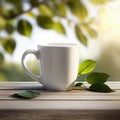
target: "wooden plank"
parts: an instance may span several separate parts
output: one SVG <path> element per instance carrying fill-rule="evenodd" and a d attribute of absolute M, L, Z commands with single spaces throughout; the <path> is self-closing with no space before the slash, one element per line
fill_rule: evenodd
<path fill-rule="evenodd" d="M 19 100 L 15 100 L 13 101 L 3 100 L 5 101 L 0 101 L 0 110 L 13 110 L 11 109 L 16 110 L 30 110 L 28 109 L 33 110 L 37 109 L 40 110 L 56 110 L 54 109 L 61 110 L 68 110 L 66 109 L 75 110 L 86 110 L 84 109 L 91 110 L 120 110 L 120 102 L 116 101 L 54 101 L 56 100 L 52 101 L 42 101 L 22 100 L 23 101 Z"/>
<path fill-rule="evenodd" d="M 0 82 L 0 90 L 5 89 L 5 90 L 8 89 L 19 89 L 23 90 L 24 89 L 43 89 L 43 88 L 42 84 L 41 84 L 37 82 Z"/>
<path fill-rule="evenodd" d="M 0 107 L 1 111 L 3 109 L 26 109 L 64 109 L 91 109 L 95 110 L 95 109 L 99 110 L 105 108 L 103 109 L 119 110 L 120 108 L 120 89 L 120 84 L 119 82 L 107 83 L 116 89 L 115 92 L 109 93 L 102 93 L 92 92 L 85 90 L 76 90 L 60 92 L 50 92 L 43 90 L 42 86 L 36 82 L 27 82 L 23 83 L 19 82 L 14 82 L 10 83 L 6 82 L 8 83 L 0 83 L 0 89 L 1 87 L 0 94 Z M 28 90 L 28 89 L 35 90 L 41 92 L 41 95 L 38 97 L 34 99 L 29 100 L 17 99 L 11 97 L 12 94 L 23 91 Z M 21 88 L 25 87 L 24 88 L 24 89 Z M 1 88 L 2 87 L 4 88 Z"/>
<path fill-rule="evenodd" d="M 81 110 L 83 111 L 79 110 L 33 110 L 35 111 L 31 110 L 27 110 L 29 111 L 23 110 L 5 110 L 0 111 L 0 120 L 120 120 L 120 111 L 116 110 L 115 111 L 111 110 L 101 110 L 103 111 L 99 110 Z"/>
<path fill-rule="evenodd" d="M 39 82 L 0 82 L 0 89 L 27 89 L 25 88 L 30 89 L 28 88 L 35 89 L 43 89 L 42 83 L 41 85 Z M 106 84 L 113 88 L 114 89 L 120 89 L 120 82 L 107 82 Z M 85 82 L 83 83 L 87 86 L 89 85 Z"/>
<path fill-rule="evenodd" d="M 42 94 L 38 97 L 32 100 L 33 101 L 49 101 L 47 100 L 52 101 L 52 100 L 61 101 L 65 101 L 63 100 L 68 101 L 97 101 L 95 100 L 104 101 L 114 101 L 112 100 L 120 101 L 120 90 L 116 90 L 116 92 L 108 93 L 102 93 L 92 92 L 84 90 L 75 90 L 68 92 L 51 92 L 40 90 L 36 90 L 36 91 L 41 93 Z M 0 90 L 0 101 L 5 100 L 16 100 L 15 98 L 11 97 L 12 94 L 17 93 L 24 91 L 27 91 L 25 90 Z"/>
<path fill-rule="evenodd" d="M 4 82 L 0 83 L 0 120 L 120 120 L 120 82 L 109 82 L 107 83 L 111 88 L 115 90 L 115 92 L 109 93 L 103 93 L 91 92 L 83 89 L 79 90 L 66 91 L 62 92 L 56 92 L 46 91 L 44 90 L 42 85 L 37 82 L 8 82 L 6 83 Z M 34 99 L 29 100 L 12 98 L 11 95 L 17 92 L 25 91 L 27 90 L 34 90 L 40 92 L 41 94 L 40 96 Z M 85 85 L 89 85 L 87 84 L 85 83 Z"/>

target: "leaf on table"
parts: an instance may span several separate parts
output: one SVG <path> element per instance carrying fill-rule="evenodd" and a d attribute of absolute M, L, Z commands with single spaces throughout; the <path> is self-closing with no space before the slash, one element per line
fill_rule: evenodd
<path fill-rule="evenodd" d="M 86 60 L 80 63 L 78 70 L 78 73 L 81 74 L 86 74 L 94 70 L 94 69 L 96 65 L 96 61 L 88 59 L 89 60 Z"/>
<path fill-rule="evenodd" d="M 101 84 L 106 82 L 109 76 L 109 75 L 105 73 L 101 73 L 95 72 L 90 74 L 86 77 L 86 81 L 90 84 L 94 84 L 99 83 L 97 84 L 101 83 Z"/>
<path fill-rule="evenodd" d="M 31 99 L 32 98 L 38 97 L 40 94 L 39 92 L 31 91 L 26 91 L 24 92 L 16 93 L 10 96 L 17 98 Z"/>
<path fill-rule="evenodd" d="M 74 87 L 80 87 L 84 84 L 80 82 L 75 82 Z"/>
<path fill-rule="evenodd" d="M 113 91 L 108 85 L 104 84 L 100 84 L 96 83 L 97 84 L 92 84 L 89 88 L 88 90 L 96 92 L 112 92 Z"/>
<path fill-rule="evenodd" d="M 87 89 L 87 87 L 81 82 L 76 81 L 74 84 L 73 88 L 71 89 L 76 90 L 80 90 Z"/>

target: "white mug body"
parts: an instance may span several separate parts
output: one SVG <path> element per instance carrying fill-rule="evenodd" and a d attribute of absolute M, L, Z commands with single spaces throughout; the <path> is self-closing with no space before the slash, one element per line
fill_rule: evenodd
<path fill-rule="evenodd" d="M 79 46 L 78 44 L 68 43 L 53 43 L 55 44 L 50 44 L 44 45 L 42 46 L 38 45 L 38 49 L 35 55 L 39 59 L 40 67 L 40 76 L 36 76 L 38 77 L 34 78 L 33 73 L 30 76 L 35 79 L 44 85 L 45 89 L 49 90 L 53 90 L 62 91 L 69 90 L 71 85 L 73 84 L 77 77 L 79 61 Z M 23 64 L 23 69 L 25 67 Z M 29 72 L 27 69 L 27 73 Z M 22 62 L 23 63 L 24 65 L 24 62 Z M 26 72 L 26 69 L 25 70 Z"/>

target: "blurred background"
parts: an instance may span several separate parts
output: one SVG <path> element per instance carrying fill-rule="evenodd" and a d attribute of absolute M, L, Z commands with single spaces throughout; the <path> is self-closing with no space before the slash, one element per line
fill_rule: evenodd
<path fill-rule="evenodd" d="M 92 59 L 97 61 L 96 71 L 108 73 L 111 76 L 109 80 L 116 81 L 120 81 L 120 20 L 120 0 L 0 0 L 0 81 L 28 81 L 32 80 L 23 70 L 21 66 L 21 58 L 24 51 L 28 49 L 37 49 L 37 44 L 44 44 L 52 42 L 74 42 L 80 44 L 80 61 L 87 59 Z M 37 74 L 38 74 L 38 64 L 36 58 L 32 55 L 28 55 L 26 61 L 27 65 L 29 66 L 30 70 Z"/>

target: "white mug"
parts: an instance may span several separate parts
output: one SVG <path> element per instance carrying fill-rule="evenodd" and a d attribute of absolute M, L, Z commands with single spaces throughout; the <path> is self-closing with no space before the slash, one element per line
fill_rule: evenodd
<path fill-rule="evenodd" d="M 69 90 L 69 89 L 76 79 L 77 78 L 79 61 L 79 45 L 74 43 L 49 43 L 51 44 L 43 45 L 38 45 L 38 50 L 29 50 L 25 51 L 22 57 L 22 65 L 26 73 L 30 76 L 35 80 L 40 81 L 38 82 L 42 83 L 45 88 L 45 89 L 50 90 L 62 91 Z M 40 65 L 40 76 L 38 76 L 34 74 L 29 70 L 24 62 L 25 56 L 28 54 L 34 54 L 39 61 Z"/>

